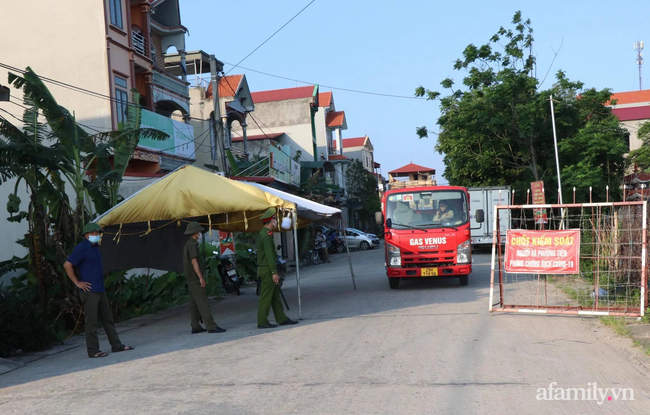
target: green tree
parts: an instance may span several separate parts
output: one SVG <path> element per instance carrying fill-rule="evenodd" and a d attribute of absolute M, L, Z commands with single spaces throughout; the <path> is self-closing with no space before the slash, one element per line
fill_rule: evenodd
<path fill-rule="evenodd" d="M 0 274 L 9 269 L 26 268 L 28 284 L 38 287 L 41 304 L 49 308 L 50 313 L 68 315 L 75 311 L 74 289 L 60 266 L 81 237 L 81 229 L 93 216 L 95 209 L 102 212 L 117 203 L 119 186 L 132 152 L 140 138 L 165 139 L 168 135 L 156 130 L 140 128 L 140 110 L 136 107 L 129 111 L 127 124 L 122 130 L 90 135 L 76 120 L 73 114 L 58 104 L 41 79 L 28 67 L 22 75 L 9 74 L 9 81 L 15 88 L 23 90 L 25 109 L 22 120 L 23 125 L 20 129 L 0 115 L 0 185 L 11 179 L 16 179 L 14 191 L 9 197 L 7 209 L 11 216 L 8 220 L 16 222 L 27 220 L 30 231 L 18 243 L 28 248 L 27 259 L 19 258 L 0 264 Z M 21 183 L 25 183 L 30 198 L 26 211 L 20 211 L 21 201 L 17 192 Z M 74 202 L 70 202 L 65 189 L 68 183 L 74 192 Z M 45 123 L 38 121 L 41 116 L 45 118 Z M 111 168 L 110 157 L 114 161 Z"/>
<path fill-rule="evenodd" d="M 643 172 L 650 172 L 650 122 L 646 122 L 639 128 L 638 133 L 638 137 L 642 142 L 641 148 L 631 151 L 629 154 L 629 162 L 635 164 L 638 169 Z"/>
<path fill-rule="evenodd" d="M 380 202 L 378 192 L 377 177 L 366 170 L 360 160 L 354 160 L 348 168 L 346 172 L 346 180 L 348 199 L 360 203 L 360 207 L 357 211 L 359 219 L 362 224 L 361 227 L 370 227 L 374 220 L 374 213 L 380 210 Z"/>
<path fill-rule="evenodd" d="M 519 11 L 513 17 L 511 30 L 501 27 L 489 42 L 479 47 L 471 44 L 466 47 L 461 58 L 455 62 L 454 69 L 467 72 L 462 81 L 463 87 L 456 87 L 453 79 L 444 79 L 440 85 L 450 93 L 446 96 L 421 86 L 416 89 L 416 96 L 440 100 L 439 133 L 435 149 L 444 155 L 445 169 L 444 175 L 451 184 L 469 186 L 512 184 L 519 190 L 527 189 L 530 181 L 544 180 L 548 195 L 557 195 L 557 184 L 550 104 L 550 95 L 554 99 L 557 131 L 563 186 L 566 190 L 574 186 L 580 191 L 593 186 L 597 196 L 604 198 L 606 185 L 610 184 L 610 193 L 618 191 L 618 184 L 624 168 L 625 132 L 618 125 L 618 120 L 606 105 L 611 95 L 609 90 L 586 89 L 582 82 L 569 80 L 561 70 L 556 73 L 554 84 L 548 90 L 540 90 L 544 82 L 534 77 L 537 62 L 531 54 L 534 38 L 530 19 L 523 20 Z M 430 133 L 425 126 L 415 130 L 422 139 Z"/>

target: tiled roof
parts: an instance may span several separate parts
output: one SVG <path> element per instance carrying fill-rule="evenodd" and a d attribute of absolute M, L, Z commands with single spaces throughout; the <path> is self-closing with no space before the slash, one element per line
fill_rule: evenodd
<path fill-rule="evenodd" d="M 645 105 L 645 106 L 622 108 L 616 108 L 612 110 L 612 113 L 618 117 L 620 121 L 642 120 L 646 119 L 650 119 L 650 105 Z"/>
<path fill-rule="evenodd" d="M 620 105 L 638 103 L 650 102 L 650 89 L 648 90 L 644 90 L 625 92 L 613 93 L 609 101 L 618 100 L 616 105 Z"/>
<path fill-rule="evenodd" d="M 335 154 L 333 155 L 329 155 L 329 159 L 330 161 L 335 160 L 333 161 L 340 160 L 349 160 L 349 158 L 344 155 L 340 154 Z"/>
<path fill-rule="evenodd" d="M 345 113 L 344 111 L 340 111 L 338 112 L 331 112 L 327 113 L 326 118 L 326 126 L 329 127 L 339 127 L 343 125 L 345 120 Z"/>
<path fill-rule="evenodd" d="M 324 93 L 319 93 L 319 106 L 322 107 L 328 107 L 331 105 L 332 99 L 332 92 L 322 92 Z"/>
<path fill-rule="evenodd" d="M 430 168 L 421 166 L 413 163 L 409 163 L 409 164 L 402 167 L 393 171 L 389 172 L 389 174 L 398 174 L 419 173 L 435 173 L 435 169 Z"/>
<path fill-rule="evenodd" d="M 376 168 L 380 168 L 381 166 L 381 164 L 377 162 L 374 162 L 374 167 Z"/>
<path fill-rule="evenodd" d="M 234 97 L 243 77 L 243 75 L 230 75 L 222 78 L 219 83 L 219 98 L 228 97 Z M 212 83 L 210 83 L 206 92 L 206 98 L 212 97 Z"/>
<path fill-rule="evenodd" d="M 280 133 L 271 133 L 264 135 L 265 134 L 257 135 L 247 136 L 247 140 L 250 141 L 260 140 L 271 139 L 276 140 L 285 133 L 282 132 Z M 232 138 L 232 142 L 243 142 L 243 137 L 239 136 L 237 136 Z"/>
<path fill-rule="evenodd" d="M 344 139 L 342 140 L 342 144 L 344 149 L 346 148 L 359 147 L 364 146 L 367 137 L 360 137 L 356 138 L 352 138 Z"/>
<path fill-rule="evenodd" d="M 283 89 L 263 91 L 253 92 L 252 94 L 253 102 L 256 103 L 279 101 L 312 97 L 315 86 L 306 86 L 300 87 Z"/>

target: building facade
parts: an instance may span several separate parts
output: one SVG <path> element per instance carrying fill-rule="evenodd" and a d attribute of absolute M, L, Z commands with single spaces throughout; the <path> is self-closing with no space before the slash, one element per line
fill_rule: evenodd
<path fill-rule="evenodd" d="M 296 151 L 299 161 L 313 161 L 317 159 L 316 115 L 319 111 L 319 94 L 318 85 L 256 92 L 251 93 L 255 108 L 255 112 L 252 117 L 252 123 L 248 123 L 247 134 L 252 135 L 260 135 L 284 132 L 292 141 L 292 148 Z M 232 130 L 234 134 L 243 136 L 243 128 L 234 123 Z"/>
<path fill-rule="evenodd" d="M 347 138 L 342 140 L 342 154 L 353 160 L 360 160 L 364 168 L 374 175 L 375 171 L 374 149 L 368 136 L 363 137 Z M 335 149 L 341 149 L 341 147 L 335 141 Z"/>
<path fill-rule="evenodd" d="M 127 171 L 127 176 L 155 176 L 192 161 L 195 153 L 192 127 L 181 120 L 189 115 L 189 91 L 185 74 L 174 75 L 167 70 L 164 57 L 168 50 L 184 54 L 186 28 L 181 25 L 179 0 L 109 0 L 87 1 L 58 0 L 54 1 L 40 1 L 28 7 L 24 2 L 3 2 L 0 14 L 0 25 L 5 33 L 14 33 L 10 41 L 0 42 L 0 62 L 23 71 L 28 65 L 39 75 L 53 80 L 45 82 L 58 103 L 74 113 L 77 121 L 92 134 L 119 129 L 126 122 L 127 112 L 135 104 L 142 105 L 142 126 L 157 128 L 168 133 L 171 138 L 159 142 L 142 140 Z M 0 213 L 0 220 L 4 237 L 0 244 L 0 261 L 24 253 L 24 249 L 15 243 L 27 230 L 25 223 L 18 224 L 5 221 L 7 213 Z M 12 101 L 0 103 L 0 108 L 20 117 L 23 110 L 15 105 L 22 102 L 21 91 L 12 89 Z M 13 182 L 0 186 L 0 201 L 4 201 L 13 190 Z M 7 79 L 7 69 L 0 69 L 0 79 Z M 26 21 L 32 29 L 26 30 Z M 24 202 L 26 195 L 19 195 Z"/>
<path fill-rule="evenodd" d="M 650 90 L 642 90 L 638 91 L 622 92 L 612 94 L 610 100 L 612 111 L 619 119 L 622 126 L 628 130 L 629 134 L 629 151 L 635 150 L 641 147 L 642 143 L 638 136 L 638 131 L 641 125 L 650 120 Z"/>

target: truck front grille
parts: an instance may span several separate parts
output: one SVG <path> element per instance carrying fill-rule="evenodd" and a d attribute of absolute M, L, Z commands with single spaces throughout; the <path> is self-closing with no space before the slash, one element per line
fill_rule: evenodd
<path fill-rule="evenodd" d="M 450 266 L 454 265 L 456 258 L 456 250 L 442 250 L 438 251 L 407 252 L 402 253 L 403 267 L 420 267 L 429 265 L 438 267 L 445 266 Z"/>

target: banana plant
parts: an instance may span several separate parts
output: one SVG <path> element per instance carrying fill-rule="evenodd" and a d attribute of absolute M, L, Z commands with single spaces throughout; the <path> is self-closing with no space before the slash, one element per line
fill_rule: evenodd
<path fill-rule="evenodd" d="M 28 281 L 39 286 L 41 300 L 52 302 L 52 292 L 69 284 L 59 267 L 81 236 L 81 230 L 85 223 L 93 217 L 95 209 L 103 211 L 117 204 L 119 187 L 132 154 L 140 138 L 163 140 L 168 138 L 167 134 L 154 129 L 140 128 L 140 110 L 138 106 L 131 106 L 128 115 L 128 122 L 121 130 L 90 134 L 78 123 L 74 114 L 58 104 L 54 97 L 38 75 L 29 66 L 22 75 L 9 74 L 9 81 L 14 87 L 23 91 L 25 109 L 22 120 L 22 128 L 18 128 L 5 118 L 0 115 L 0 185 L 11 179 L 17 180 L 6 207 L 11 216 L 8 220 L 18 222 L 26 218 L 29 225 L 29 232 L 24 240 L 18 242 L 28 248 Z M 30 199 L 26 213 L 20 211 L 21 202 L 18 196 L 19 186 L 24 183 Z M 67 299 L 64 293 L 58 304 L 53 306 L 58 314 Z M 67 183 L 73 189 L 74 203 L 70 202 L 65 189 Z M 111 167 L 110 158 L 114 161 Z"/>

